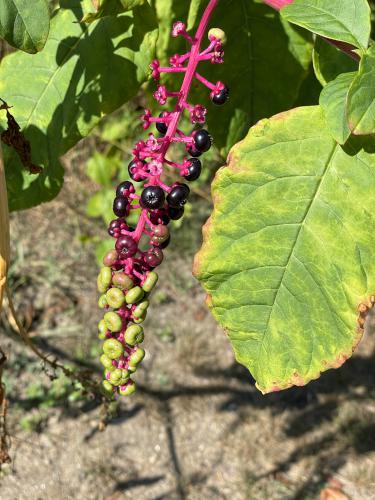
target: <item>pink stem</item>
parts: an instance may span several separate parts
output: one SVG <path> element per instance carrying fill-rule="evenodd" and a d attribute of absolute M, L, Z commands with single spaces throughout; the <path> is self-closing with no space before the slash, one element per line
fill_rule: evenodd
<path fill-rule="evenodd" d="M 202 40 L 211 16 L 219 1 L 220 0 L 210 0 L 208 5 L 205 10 L 199 25 L 195 36 L 192 40 L 192 47 L 190 53 L 190 57 L 186 68 L 160 68 L 160 71 L 170 72 L 174 69 L 174 72 L 182 71 L 186 72 L 184 78 L 176 105 L 174 110 L 171 114 L 171 118 L 162 146 L 158 155 L 157 160 L 164 164 L 166 154 L 171 144 L 176 133 L 177 127 L 184 109 L 183 103 L 187 102 L 188 95 L 199 61 L 199 53 Z M 133 238 L 137 243 L 142 236 L 147 218 L 147 209 L 143 209 L 139 218 L 135 232 L 133 234 Z M 166 189 L 168 188 L 161 183 L 160 176 L 150 177 L 148 185 L 160 185 Z"/>
<path fill-rule="evenodd" d="M 211 90 L 213 90 L 215 89 L 215 85 L 208 81 L 208 80 L 198 73 L 195 73 L 195 78 Z"/>

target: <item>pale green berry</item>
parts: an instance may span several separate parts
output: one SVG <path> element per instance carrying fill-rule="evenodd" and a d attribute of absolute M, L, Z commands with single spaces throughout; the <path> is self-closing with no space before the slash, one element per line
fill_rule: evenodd
<path fill-rule="evenodd" d="M 100 281 L 102 287 L 106 288 L 105 289 L 104 291 L 106 291 L 109 287 L 111 283 L 112 277 L 112 273 L 110 268 L 108 267 L 102 267 L 99 274 L 98 279 L 98 286 Z"/>
<path fill-rule="evenodd" d="M 124 348 L 122 344 L 116 339 L 107 339 L 103 344 L 103 350 L 106 355 L 111 359 L 116 359 L 120 357 L 123 353 L 124 352 Z"/>
<path fill-rule="evenodd" d="M 121 377 L 119 383 L 120 387 L 122 385 L 125 385 L 128 381 L 130 376 L 130 372 L 128 370 L 122 369 L 121 372 L 122 372 Z"/>
<path fill-rule="evenodd" d="M 142 327 L 138 325 L 132 325 L 127 328 L 127 329 L 125 333 L 125 340 L 128 345 L 133 346 L 137 344 L 142 343 L 144 339 L 144 332 Z"/>
<path fill-rule="evenodd" d="M 102 383 L 101 387 L 103 394 L 107 396 L 111 396 L 113 393 L 113 387 L 109 381 L 107 380 L 103 380 Z"/>
<path fill-rule="evenodd" d="M 148 300 L 144 300 L 137 305 L 133 312 L 133 316 L 137 318 L 142 317 L 145 315 L 149 306 L 149 302 Z"/>
<path fill-rule="evenodd" d="M 118 332 L 121 330 L 122 326 L 122 320 L 120 316 L 115 312 L 108 312 L 104 314 L 104 320 L 107 327 L 111 332 Z"/>
<path fill-rule="evenodd" d="M 111 372 L 109 379 L 111 384 L 115 385 L 116 386 L 120 385 L 120 381 L 122 377 L 122 370 L 120 369 L 115 369 L 115 370 Z"/>
<path fill-rule="evenodd" d="M 222 29 L 218 28 L 211 28 L 208 33 L 208 37 L 214 37 L 222 42 L 223 46 L 226 43 L 227 39 L 225 32 Z"/>
<path fill-rule="evenodd" d="M 104 285 L 101 279 L 100 273 L 97 278 L 97 288 L 100 293 L 103 294 L 107 291 L 108 287 Z"/>
<path fill-rule="evenodd" d="M 144 292 L 141 287 L 137 286 L 127 292 L 125 298 L 127 303 L 130 304 L 134 304 L 138 302 L 143 298 L 144 294 Z"/>
<path fill-rule="evenodd" d="M 145 350 L 139 347 L 130 355 L 129 362 L 129 367 L 135 367 L 139 364 L 141 363 L 141 362 L 145 356 Z"/>
<path fill-rule="evenodd" d="M 147 277 L 142 286 L 143 290 L 146 292 L 151 292 L 151 291 L 155 286 L 158 280 L 158 275 L 156 272 L 152 271 L 148 273 Z"/>
<path fill-rule="evenodd" d="M 136 385 L 134 381 L 131 380 L 130 379 L 124 388 L 122 387 L 119 388 L 119 394 L 125 396 L 129 396 L 133 394 L 136 390 Z"/>
<path fill-rule="evenodd" d="M 106 334 L 108 329 L 104 320 L 102 319 L 98 324 L 98 329 L 99 333 L 98 336 L 100 339 L 104 339 L 106 338 Z"/>
<path fill-rule="evenodd" d="M 138 325 L 139 324 L 144 322 L 147 316 L 147 312 L 144 312 L 143 316 L 139 317 L 133 317 L 132 322 Z"/>
<path fill-rule="evenodd" d="M 105 308 L 108 304 L 105 293 L 104 295 L 103 293 L 99 298 L 98 303 L 99 308 Z"/>
<path fill-rule="evenodd" d="M 129 290 L 133 288 L 134 284 L 133 280 L 126 274 L 123 272 L 115 272 L 113 276 L 112 281 L 113 285 L 122 290 Z"/>
<path fill-rule="evenodd" d="M 105 354 L 102 354 L 100 357 L 100 361 L 101 363 L 107 370 L 112 371 L 116 368 L 113 366 L 111 358 Z"/>
<path fill-rule="evenodd" d="M 115 309 L 119 308 L 123 305 L 125 301 L 125 297 L 123 291 L 118 288 L 111 288 L 107 291 L 106 295 L 106 299 L 109 306 Z"/>

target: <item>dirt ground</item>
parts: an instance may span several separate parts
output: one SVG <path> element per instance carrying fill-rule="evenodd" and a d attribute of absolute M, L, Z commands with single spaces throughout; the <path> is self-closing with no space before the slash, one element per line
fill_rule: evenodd
<path fill-rule="evenodd" d="M 209 207 L 203 204 L 199 218 L 188 220 L 186 230 L 178 230 L 161 270 L 161 279 L 145 329 L 147 358 L 137 376 L 139 390 L 134 397 L 117 405 L 105 431 L 98 430 L 102 409 L 96 400 L 73 400 L 68 394 L 45 405 L 52 384 L 35 357 L 18 341 L 5 310 L 0 326 L 1 342 L 9 357 L 8 369 L 5 375 L 9 398 L 8 426 L 11 437 L 11 465 L 3 466 L 0 475 L 0 498 L 5 500 L 70 499 L 98 500 L 143 499 L 192 499 L 269 500 L 318 499 L 322 489 L 330 485 L 338 487 L 352 500 L 375 500 L 375 320 L 370 318 L 366 335 L 355 355 L 340 370 L 328 372 L 307 387 L 264 396 L 257 391 L 248 372 L 235 364 L 229 343 L 206 309 L 202 290 L 191 274 L 192 257 L 199 244 L 201 223 Z M 85 199 L 94 188 L 83 176 L 78 152 L 72 163 L 76 176 L 68 175 L 64 189 L 56 201 L 38 208 L 12 216 L 13 265 L 10 274 L 10 283 L 15 303 L 33 338 L 43 351 L 83 367 L 95 367 L 99 372 L 96 327 L 100 314 L 96 307 L 95 277 L 97 272 L 92 237 L 105 235 L 102 223 L 90 220 L 84 214 Z"/>

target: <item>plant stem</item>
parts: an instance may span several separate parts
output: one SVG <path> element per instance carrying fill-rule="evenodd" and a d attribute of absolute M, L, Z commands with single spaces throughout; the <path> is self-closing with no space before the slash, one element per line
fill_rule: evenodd
<path fill-rule="evenodd" d="M 191 84 L 194 77 L 199 60 L 200 48 L 202 40 L 212 14 L 217 5 L 220 0 L 211 0 L 205 10 L 194 37 L 192 40 L 192 44 L 188 64 L 185 73 L 178 99 L 173 112 L 173 116 L 169 123 L 167 131 L 163 141 L 163 144 L 157 159 L 162 163 L 165 163 L 165 157 L 176 133 L 180 119 L 185 108 L 184 104 L 186 103 Z M 139 218 L 138 223 L 133 238 L 137 243 L 141 239 L 147 220 L 147 209 L 143 209 Z M 160 183 L 160 175 L 149 177 L 148 185 L 156 185 Z"/>

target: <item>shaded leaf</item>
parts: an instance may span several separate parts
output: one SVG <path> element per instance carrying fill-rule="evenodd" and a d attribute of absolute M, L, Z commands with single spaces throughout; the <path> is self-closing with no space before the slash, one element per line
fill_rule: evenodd
<path fill-rule="evenodd" d="M 59 161 L 60 157 L 90 132 L 103 116 L 112 112 L 136 94 L 140 86 L 149 76 L 149 62 L 153 57 L 157 33 L 153 11 L 148 4 L 116 17 L 106 17 L 88 27 L 76 21 L 83 17 L 79 0 L 70 0 L 54 16 L 51 23 L 51 35 L 43 52 L 31 57 L 21 53 L 11 54 L 4 59 L 0 68 L 0 95 L 14 106 L 15 117 L 33 148 L 35 163 L 43 166 L 43 173 L 36 179 L 24 174 L 19 161 L 11 151 L 5 151 L 7 180 L 10 206 L 12 210 L 26 208 L 51 199 L 58 193 L 63 181 L 63 170 Z M 27 82 L 23 87 L 21 81 Z"/>
<path fill-rule="evenodd" d="M 303 27 L 315 33 L 328 38 L 345 42 L 353 45 L 359 48 L 366 49 L 368 45 L 371 29 L 370 12 L 370 8 L 367 0 L 295 0 L 292 4 L 288 5 L 281 9 L 281 15 L 288 21 Z"/>
<path fill-rule="evenodd" d="M 145 3 L 145 0 L 97 0 L 94 5 L 96 10 L 94 12 L 90 11 L 85 13 L 82 19 L 82 22 L 90 23 L 95 21 L 101 18 L 106 16 L 117 15 L 132 9 Z"/>
<path fill-rule="evenodd" d="M 10 45 L 29 53 L 35 53 L 42 50 L 46 42 L 48 36 L 50 24 L 48 2 L 45 0 L 0 0 L 0 38 L 4 38 Z"/>
<path fill-rule="evenodd" d="M 320 83 L 324 86 L 329 82 L 333 80 L 342 73 L 346 73 L 356 71 L 358 70 L 358 63 L 340 50 L 325 41 L 319 37 L 317 37 L 314 45 L 313 56 L 313 61 L 315 73 Z"/>
<path fill-rule="evenodd" d="M 359 71 L 350 88 L 348 96 L 348 112 L 349 126 L 353 133 L 357 135 L 365 135 L 375 133 L 375 45 L 372 45 L 365 55 L 361 59 Z"/>
<path fill-rule="evenodd" d="M 344 144 L 349 137 L 351 132 L 349 128 L 346 110 L 347 100 L 349 88 L 351 84 L 356 76 L 357 72 L 352 72 L 350 73 L 344 73 L 340 75 L 334 80 L 327 84 L 322 91 L 319 102 L 323 110 L 328 128 L 336 141 L 340 144 Z"/>
<path fill-rule="evenodd" d="M 375 229 L 373 206 L 375 202 L 375 139 L 353 138 L 343 148 L 334 141 L 326 127 L 320 107 L 308 107 L 295 109 L 260 122 L 252 128 L 246 138 L 232 149 L 228 166 L 219 171 L 213 185 L 214 211 L 204 230 L 204 243 L 195 260 L 194 271 L 208 293 L 208 303 L 215 317 L 227 332 L 234 349 L 237 360 L 250 370 L 262 392 L 276 391 L 294 385 L 303 385 L 319 376 L 322 371 L 341 365 L 352 353 L 363 333 L 363 317 L 371 304 L 368 299 L 375 291 L 375 265 L 373 257 L 373 236 Z"/>

